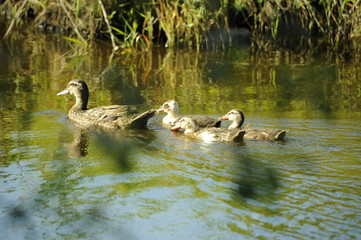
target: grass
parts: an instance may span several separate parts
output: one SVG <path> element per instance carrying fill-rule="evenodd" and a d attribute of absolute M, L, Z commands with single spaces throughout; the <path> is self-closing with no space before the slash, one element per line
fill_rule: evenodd
<path fill-rule="evenodd" d="M 360 48 L 361 28 L 361 0 L 308 0 L 304 1 L 292 0 L 236 0 L 232 1 L 222 0 L 209 1 L 203 0 L 101 0 L 3 0 L 0 6 L 0 13 L 6 16 L 10 19 L 5 37 L 9 36 L 14 30 L 24 26 L 34 29 L 43 29 L 48 32 L 56 32 L 66 35 L 73 43 L 78 42 L 85 46 L 90 39 L 98 38 L 107 39 L 114 50 L 123 49 L 139 49 L 147 51 L 154 44 L 163 44 L 167 47 L 181 46 L 195 48 L 210 48 L 209 34 L 217 35 L 219 48 L 233 43 L 235 38 L 232 34 L 233 29 L 245 28 L 250 30 L 252 45 L 259 50 L 288 43 L 283 39 L 291 39 L 292 44 L 313 47 L 320 43 L 339 52 L 351 52 Z"/>

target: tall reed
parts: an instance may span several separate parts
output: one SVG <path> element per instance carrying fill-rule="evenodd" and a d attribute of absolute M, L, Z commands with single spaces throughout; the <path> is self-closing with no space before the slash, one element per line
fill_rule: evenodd
<path fill-rule="evenodd" d="M 249 1 L 235 0 L 235 7 L 242 15 L 247 24 L 251 29 L 256 44 L 258 39 L 266 35 L 270 35 L 275 40 L 279 35 L 284 36 L 288 34 L 296 33 L 297 37 L 314 37 L 320 36 L 324 42 L 333 48 L 338 49 L 344 47 L 355 47 L 353 41 L 361 38 L 361 4 L 360 0 L 340 0 L 336 1 L 320 0 L 311 0 L 307 1 L 289 0 L 282 1 L 274 0 L 265 0 Z"/>
<path fill-rule="evenodd" d="M 232 28 L 248 28 L 251 32 L 253 45 L 258 48 L 266 48 L 274 43 L 282 42 L 282 38 L 294 35 L 296 39 L 307 41 L 311 38 L 316 37 L 326 44 L 334 49 L 342 51 L 346 48 L 351 49 L 360 49 L 361 27 L 361 0 L 310 0 L 306 1 L 292 0 L 235 0 L 231 1 L 225 0 L 143 0 L 40 0 L 32 1 L 22 0 L 3 0 L 0 6 L 0 13 L 9 17 L 10 19 L 5 37 L 9 36 L 14 29 L 22 25 L 67 35 L 70 41 L 86 45 L 88 40 L 96 38 L 108 38 L 114 48 L 148 50 L 153 43 L 161 43 L 168 47 L 179 46 L 186 46 L 199 48 L 203 46 L 208 47 L 210 33 L 217 34 L 222 46 L 225 42 L 231 43 L 233 38 L 240 35 L 232 36 Z"/>

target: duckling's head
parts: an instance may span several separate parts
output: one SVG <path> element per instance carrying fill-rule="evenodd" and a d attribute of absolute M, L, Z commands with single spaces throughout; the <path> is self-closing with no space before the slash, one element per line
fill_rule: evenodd
<path fill-rule="evenodd" d="M 179 110 L 179 106 L 177 102 L 174 100 L 169 100 L 164 103 L 160 109 L 158 109 L 158 112 L 162 112 L 178 114 Z"/>
<path fill-rule="evenodd" d="M 77 103 L 82 105 L 82 108 L 86 108 L 88 100 L 89 94 L 89 92 L 87 84 L 82 80 L 76 79 L 74 79 L 70 81 L 67 86 L 66 89 L 61 92 L 57 93 L 57 96 L 61 95 L 70 94 L 75 96 L 77 101 Z"/>
<path fill-rule="evenodd" d="M 175 126 L 170 129 L 173 131 L 181 129 L 184 129 L 185 131 L 185 133 L 191 133 L 197 131 L 199 128 L 195 120 L 189 117 L 182 117 Z"/>
<path fill-rule="evenodd" d="M 228 120 L 233 122 L 233 124 L 229 127 L 230 129 L 235 128 L 240 128 L 242 125 L 244 121 L 244 115 L 242 111 L 238 109 L 233 109 L 230 111 L 225 115 L 218 119 L 221 120 Z"/>

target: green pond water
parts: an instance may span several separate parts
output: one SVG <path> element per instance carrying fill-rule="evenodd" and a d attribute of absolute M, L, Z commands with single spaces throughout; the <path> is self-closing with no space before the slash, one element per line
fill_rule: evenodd
<path fill-rule="evenodd" d="M 36 35 L 32 37 L 19 37 L 0 41 L 0 239 L 244 239 L 359 239 L 361 234 L 361 67 L 359 59 L 339 61 L 326 54 L 281 50 L 265 53 L 254 53 L 246 48 L 208 51 L 173 50 L 155 47 L 153 51 L 143 54 L 111 54 L 108 47 L 97 43 L 81 56 L 82 49 L 76 48 L 78 54 L 59 36 Z M 103 132 L 80 129 L 67 119 L 67 112 L 74 103 L 72 96 L 56 96 L 73 77 L 85 80 L 90 88 L 90 107 L 115 104 L 140 104 L 144 109 L 160 107 L 165 100 L 175 99 L 179 102 L 181 114 L 199 114 L 218 118 L 233 108 L 241 108 L 246 116 L 246 123 L 254 127 L 280 128 L 289 130 L 283 142 L 246 140 L 239 144 L 212 143 L 208 144 L 173 133 L 161 125 L 162 114 L 149 120 L 149 130 Z"/>

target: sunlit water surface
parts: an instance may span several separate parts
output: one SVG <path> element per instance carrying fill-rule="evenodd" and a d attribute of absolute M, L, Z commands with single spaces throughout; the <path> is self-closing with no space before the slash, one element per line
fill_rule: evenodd
<path fill-rule="evenodd" d="M 361 148 L 360 92 L 360 71 L 353 65 L 342 66 L 322 57 L 309 60 L 289 52 L 280 52 L 260 57 L 252 55 L 245 49 L 233 49 L 227 52 L 204 52 L 157 50 L 149 56 L 112 56 L 102 48 L 89 56 L 70 57 L 65 43 L 39 36 L 37 40 L 28 39 L 22 50 L 17 43 L 1 42 L 0 91 L 1 104 L 0 125 L 0 239 L 254 239 L 357 239 L 361 234 L 361 172 L 360 168 Z M 74 102 L 71 97 L 55 97 L 56 93 L 63 90 L 69 80 L 76 77 L 86 80 L 90 84 L 91 106 L 114 104 L 143 104 L 144 108 L 157 108 L 167 99 L 177 99 L 181 106 L 181 113 L 196 113 L 218 118 L 233 107 L 242 108 L 246 114 L 246 122 L 252 126 L 290 129 L 284 142 L 246 140 L 238 144 L 213 143 L 207 144 L 170 131 L 161 125 L 162 114 L 152 118 L 149 123 L 149 130 L 141 131 L 103 132 L 78 129 L 67 119 L 66 113 Z"/>

